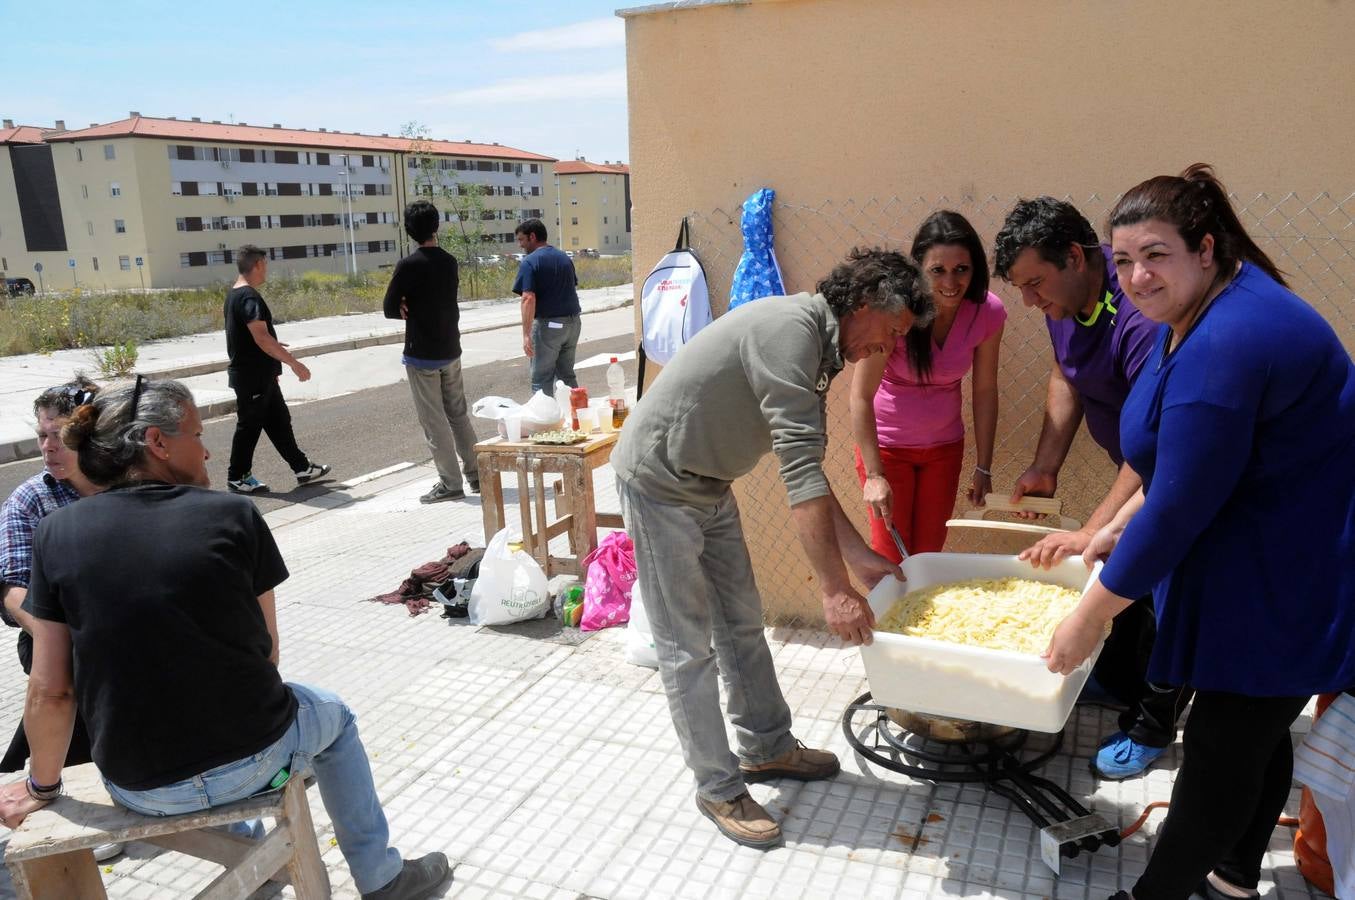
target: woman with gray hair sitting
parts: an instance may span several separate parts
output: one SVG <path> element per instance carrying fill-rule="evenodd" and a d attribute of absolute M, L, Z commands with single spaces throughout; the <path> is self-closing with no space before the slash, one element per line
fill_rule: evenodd
<path fill-rule="evenodd" d="M 310 686 L 284 683 L 277 670 L 278 643 L 273 590 L 289 575 L 270 532 L 253 503 L 242 497 L 210 490 L 201 420 L 188 388 L 175 381 L 150 382 L 138 375 L 135 384 L 104 390 L 74 412 L 62 435 L 88 478 L 108 489 L 82 502 L 76 515 L 63 508 L 44 519 L 36 534 L 32 576 L 24 607 L 35 619 L 33 664 L 24 717 L 32 749 L 29 778 L 0 789 L 0 815 L 10 828 L 60 793 L 62 765 L 77 707 L 89 726 L 94 760 L 114 800 L 145 816 L 197 812 L 279 787 L 313 769 L 340 848 L 363 898 L 424 898 L 448 877 L 448 859 L 439 852 L 406 862 L 388 842 L 388 829 L 352 712 L 339 697 Z"/>

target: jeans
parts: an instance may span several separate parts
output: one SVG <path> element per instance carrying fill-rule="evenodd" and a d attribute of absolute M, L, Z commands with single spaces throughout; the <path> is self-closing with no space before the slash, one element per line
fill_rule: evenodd
<path fill-rule="evenodd" d="M 884 475 L 892 490 L 894 508 L 893 521 L 909 554 L 942 551 L 947 535 L 946 521 L 953 515 L 964 456 L 964 441 L 962 437 L 959 441 L 925 448 L 879 447 Z M 872 550 L 897 564 L 902 560 L 882 518 L 869 513 Z M 859 481 L 864 486 L 866 474 L 860 451 L 856 450 L 855 457 Z"/>
<path fill-rule="evenodd" d="M 739 745 L 739 757 L 752 765 L 770 761 L 794 748 L 790 711 L 781 691 L 764 632 L 762 609 L 732 490 L 713 507 L 699 508 L 661 503 L 646 496 L 619 477 L 617 483 L 626 530 L 633 540 L 643 603 L 651 624 L 662 681 L 686 763 L 694 774 L 699 795 L 708 800 L 727 801 L 746 791 L 738 760 L 731 751 L 719 705 L 718 677 L 724 675 L 729 713 Z"/>
<path fill-rule="evenodd" d="M 294 472 L 302 472 L 309 468 L 311 462 L 296 444 L 290 414 L 276 379 L 270 378 L 260 385 L 235 388 L 237 403 L 237 422 L 232 441 L 227 478 L 236 481 L 250 474 L 255 449 L 261 433 L 266 433 L 278 452 Z"/>
<path fill-rule="evenodd" d="M 577 316 L 534 319 L 531 333 L 533 350 L 530 379 L 533 392 L 541 390 L 551 393 L 556 380 L 562 381 L 570 387 L 578 387 L 574 369 L 575 354 L 581 331 L 581 318 Z"/>
<path fill-rule="evenodd" d="M 358 734 L 354 714 L 338 696 L 311 686 L 289 683 L 299 705 L 294 722 L 278 741 L 249 757 L 216 768 L 177 783 L 145 791 L 127 791 L 105 782 L 112 799 L 142 815 L 162 816 L 196 812 L 238 801 L 270 790 L 269 784 L 282 769 L 288 769 L 294 778 L 315 774 L 323 804 L 333 823 L 336 838 L 360 893 L 372 892 L 390 883 L 399 873 L 403 864 L 400 852 L 389 845 L 388 824 L 378 799 L 367 757 Z"/>
<path fill-rule="evenodd" d="M 475 452 L 476 435 L 470 420 L 463 384 L 460 359 L 439 368 L 423 368 L 405 366 L 417 416 L 423 430 L 442 484 L 451 491 L 462 487 L 462 479 L 458 469 L 457 456 L 461 458 L 467 479 L 478 482 L 478 470 Z"/>

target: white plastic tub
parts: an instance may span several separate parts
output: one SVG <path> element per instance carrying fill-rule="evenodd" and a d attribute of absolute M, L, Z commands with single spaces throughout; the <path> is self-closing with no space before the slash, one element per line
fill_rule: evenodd
<path fill-rule="evenodd" d="M 872 644 L 860 650 L 874 702 L 911 711 L 1051 733 L 1063 727 L 1102 647 L 1099 643 L 1091 657 L 1067 677 L 1050 672 L 1039 656 L 989 649 L 877 631 Z M 1049 570 L 1037 569 L 1013 556 L 945 553 L 925 553 L 912 556 L 902 564 L 906 585 L 889 576 L 871 591 L 868 600 L 878 620 L 904 593 L 940 583 L 1014 576 L 1055 584 L 1081 591 L 1099 571 L 1100 564 L 1090 573 L 1080 558 L 1070 558 Z"/>

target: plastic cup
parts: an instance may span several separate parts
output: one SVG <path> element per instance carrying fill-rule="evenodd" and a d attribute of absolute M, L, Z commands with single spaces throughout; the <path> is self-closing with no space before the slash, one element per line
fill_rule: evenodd
<path fill-rule="evenodd" d="M 595 408 L 589 407 L 581 407 L 577 409 L 576 413 L 579 424 L 579 430 L 586 433 L 590 433 L 596 431 L 599 425 L 599 419 L 598 412 Z"/>
<path fill-rule="evenodd" d="M 591 408 L 595 414 L 598 422 L 599 430 L 604 433 L 609 433 L 615 431 L 613 424 L 612 411 L 608 400 L 595 400 L 590 403 Z"/>
<path fill-rule="evenodd" d="M 522 420 L 520 416 L 510 416 L 505 418 L 506 439 L 511 442 L 516 442 L 522 440 Z"/>

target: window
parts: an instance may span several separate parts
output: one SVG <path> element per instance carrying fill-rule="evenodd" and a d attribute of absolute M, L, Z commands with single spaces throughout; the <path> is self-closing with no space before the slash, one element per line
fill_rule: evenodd
<path fill-rule="evenodd" d="M 533 186 L 531 189 L 531 196 L 540 196 L 541 192 L 540 186 Z"/>
<path fill-rule="evenodd" d="M 130 257 L 124 255 L 119 257 L 119 268 L 123 271 L 131 271 L 131 264 Z"/>
<path fill-rule="evenodd" d="M 577 226 L 579 223 L 578 216 L 573 216 L 575 217 L 571 217 L 571 225 Z"/>
<path fill-rule="evenodd" d="M 571 177 L 569 181 L 570 186 L 571 185 L 577 185 L 577 178 L 573 177 Z"/>
<path fill-rule="evenodd" d="M 571 246 L 579 246 L 579 237 L 573 237 L 571 241 Z"/>
<path fill-rule="evenodd" d="M 82 185 L 81 188 L 82 195 L 82 199 L 88 199 L 89 194 L 88 193 L 88 189 L 87 185 Z"/>
<path fill-rule="evenodd" d="M 121 190 L 119 182 L 110 182 L 109 189 L 111 198 L 121 196 Z"/>
<path fill-rule="evenodd" d="M 298 164 L 299 160 L 297 151 L 278 150 L 274 152 L 274 162 L 278 164 Z"/>
<path fill-rule="evenodd" d="M 119 219 L 114 219 L 114 229 L 116 234 L 125 234 L 127 230 L 125 224 L 125 220 Z"/>
<path fill-rule="evenodd" d="M 577 206 L 578 202 L 577 198 L 571 198 L 570 205 L 573 206 Z"/>
<path fill-rule="evenodd" d="M 98 257 L 92 257 L 92 265 L 93 271 L 99 271 L 99 262 Z"/>
<path fill-rule="evenodd" d="M 76 153 L 77 162 L 83 162 L 83 153 L 81 148 L 77 147 L 75 151 Z"/>
<path fill-rule="evenodd" d="M 605 235 L 604 236 L 604 245 L 605 245 L 610 243 L 609 236 Z"/>
<path fill-rule="evenodd" d="M 607 184 L 607 179 L 604 175 L 601 179 L 601 183 L 604 185 Z"/>
<path fill-rule="evenodd" d="M 608 217 L 604 215 L 603 220 L 603 225 L 608 224 Z"/>
<path fill-rule="evenodd" d="M 115 160 L 115 148 L 113 144 L 107 144 L 103 146 L 104 159 L 109 160 Z"/>
<path fill-rule="evenodd" d="M 94 235 L 94 227 L 92 221 L 87 222 L 87 230 L 89 235 L 92 236 Z"/>
<path fill-rule="evenodd" d="M 535 174 L 539 173 L 539 165 L 534 163 L 535 164 L 530 164 L 530 173 Z"/>

